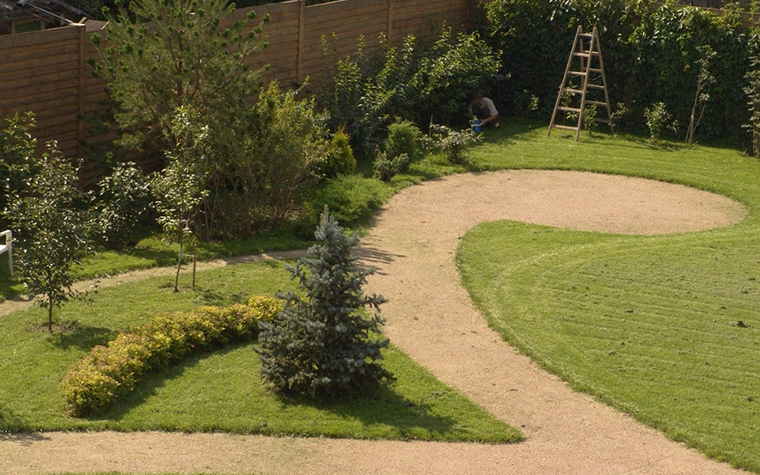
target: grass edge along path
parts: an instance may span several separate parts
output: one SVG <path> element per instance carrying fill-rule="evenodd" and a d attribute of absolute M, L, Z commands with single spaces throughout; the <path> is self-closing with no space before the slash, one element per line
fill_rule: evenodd
<path fill-rule="evenodd" d="M 404 440 L 408 439 L 497 443 L 522 441 L 520 433 L 439 381 L 397 349 L 388 350 L 386 362 L 400 378 L 381 390 L 379 399 L 319 405 L 303 400 L 278 397 L 263 389 L 259 383 L 258 360 L 250 343 L 191 357 L 164 373 L 150 376 L 131 394 L 110 407 L 104 415 L 87 419 L 68 418 L 57 385 L 71 362 L 83 356 L 92 346 L 112 339 L 119 328 L 145 323 L 154 315 L 157 302 L 167 311 L 182 310 L 209 303 L 223 305 L 246 299 L 244 292 L 269 294 L 292 285 L 279 262 L 270 261 L 209 270 L 199 273 L 199 290 L 191 293 L 186 286 L 180 294 L 169 294 L 166 277 L 157 277 L 103 289 L 88 302 L 72 302 L 62 309 L 57 333 L 50 335 L 38 330 L 35 322 L 41 319 L 40 309 L 32 308 L 3 317 L 0 322 L 2 354 L 13 355 L 0 364 L 0 432 L 64 430 L 143 430 L 221 432 L 249 434 Z"/>
<path fill-rule="evenodd" d="M 760 357 L 760 320 L 756 315 L 760 261 L 756 257 L 760 210 L 760 163 L 733 150 L 675 144 L 654 145 L 642 140 L 626 140 L 603 136 L 577 143 L 558 137 L 545 138 L 543 130 L 525 127 L 523 140 L 510 137 L 484 145 L 476 151 L 476 160 L 485 168 L 540 168 L 582 170 L 651 178 L 719 193 L 744 203 L 750 214 L 743 222 L 727 228 L 688 234 L 639 237 L 571 231 L 507 222 L 482 224 L 465 234 L 456 257 L 465 288 L 490 325 L 510 343 L 577 389 L 585 392 L 713 458 L 760 474 L 760 383 L 756 363 Z M 636 330 L 637 325 L 653 334 L 651 341 Z"/>

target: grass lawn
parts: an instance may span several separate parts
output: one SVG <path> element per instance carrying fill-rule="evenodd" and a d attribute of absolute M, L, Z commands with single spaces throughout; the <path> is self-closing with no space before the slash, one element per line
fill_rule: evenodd
<path fill-rule="evenodd" d="M 546 138 L 546 129 L 517 124 L 508 135 L 492 134 L 490 143 L 477 149 L 473 161 L 482 168 L 543 168 L 583 170 L 649 177 L 724 194 L 744 203 L 751 212 L 747 220 L 730 228 L 669 236 L 629 236 L 573 231 L 512 222 L 485 223 L 466 233 L 456 258 L 466 287 L 491 324 L 505 339 L 579 390 L 585 391 L 712 457 L 760 473 L 760 245 L 760 162 L 729 148 L 689 147 L 671 143 L 656 147 L 644 140 L 600 136 L 577 143 L 556 132 Z"/>
<path fill-rule="evenodd" d="M 270 295 L 293 285 L 281 263 L 273 261 L 216 269 L 198 273 L 198 291 L 189 290 L 186 275 L 184 292 L 170 294 L 171 278 L 155 278 L 101 290 L 88 301 L 73 301 L 58 312 L 59 326 L 51 336 L 44 330 L 45 312 L 36 308 L 3 317 L 0 321 L 0 400 L 0 431 L 81 430 L 153 430 L 218 431 L 256 434 L 487 442 L 492 443 L 514 442 L 522 439 L 521 434 L 440 382 L 397 349 L 392 348 L 385 352 L 385 366 L 399 378 L 382 389 L 376 397 L 365 400 L 317 404 L 304 400 L 278 397 L 264 390 L 259 382 L 259 362 L 251 344 L 234 346 L 212 353 L 196 355 L 166 373 L 155 375 L 142 383 L 131 395 L 121 400 L 97 417 L 77 419 L 66 416 L 63 398 L 56 388 L 70 364 L 80 358 L 95 344 L 103 344 L 114 337 L 119 329 L 146 323 L 158 312 L 186 310 L 199 305 L 226 305 L 245 302 L 251 294 Z"/>

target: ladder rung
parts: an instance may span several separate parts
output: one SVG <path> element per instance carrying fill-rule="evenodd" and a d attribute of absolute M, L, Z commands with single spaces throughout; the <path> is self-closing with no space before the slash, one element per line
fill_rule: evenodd
<path fill-rule="evenodd" d="M 569 71 L 568 74 L 571 75 L 581 76 L 585 76 L 587 73 L 580 71 Z"/>
<path fill-rule="evenodd" d="M 588 58 L 590 57 L 590 53 L 588 52 L 575 52 L 577 53 L 573 53 L 573 56 L 579 57 Z"/>
<path fill-rule="evenodd" d="M 593 38 L 593 35 L 591 34 L 585 34 L 581 33 L 583 34 L 578 34 L 577 37 L 583 39 L 589 39 L 589 40 Z"/>
<path fill-rule="evenodd" d="M 587 86 L 588 88 L 603 89 L 605 88 L 604 85 L 592 84 L 587 84 Z"/>
<path fill-rule="evenodd" d="M 589 68 L 588 70 L 589 72 L 598 73 L 602 73 L 602 71 L 601 69 L 593 68 Z"/>
<path fill-rule="evenodd" d="M 562 111 L 579 113 L 580 112 L 580 108 L 576 108 L 570 107 L 560 106 L 558 109 Z"/>
<path fill-rule="evenodd" d="M 563 92 L 568 92 L 574 94 L 582 94 L 583 92 L 582 90 L 570 88 L 565 88 L 564 87 Z"/>
<path fill-rule="evenodd" d="M 606 107 L 607 103 L 602 101 L 598 101 L 586 100 L 586 104 L 605 105 Z"/>
<path fill-rule="evenodd" d="M 597 122 L 609 124 L 612 122 L 608 119 L 594 118 L 594 121 Z"/>
<path fill-rule="evenodd" d="M 568 126 L 564 125 L 554 124 L 553 127 L 556 128 L 566 130 L 577 131 L 578 129 L 578 127 Z"/>

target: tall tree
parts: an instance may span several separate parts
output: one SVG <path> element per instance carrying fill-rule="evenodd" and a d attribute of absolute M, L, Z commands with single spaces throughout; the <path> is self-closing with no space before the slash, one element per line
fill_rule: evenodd
<path fill-rule="evenodd" d="M 164 140 L 171 127 L 174 111 L 185 105 L 191 105 L 203 115 L 216 136 L 222 140 L 248 102 L 254 99 L 260 85 L 260 69 L 252 70 L 246 63 L 246 58 L 262 49 L 266 43 L 259 39 L 266 17 L 255 27 L 251 24 L 255 16 L 253 12 L 223 28 L 222 24 L 233 16 L 236 7 L 226 0 L 136 0 L 116 13 L 104 12 L 109 22 L 105 42 L 98 34 L 92 37 L 101 54 L 102 62 L 93 62 L 97 73 L 109 77 L 111 94 L 120 107 L 115 118 L 123 133 L 122 144 L 133 147 L 145 144 L 158 145 L 162 151 L 173 147 Z"/>

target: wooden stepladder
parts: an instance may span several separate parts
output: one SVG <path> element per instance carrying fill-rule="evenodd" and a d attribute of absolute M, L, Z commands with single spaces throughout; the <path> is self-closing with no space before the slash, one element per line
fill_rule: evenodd
<path fill-rule="evenodd" d="M 612 116 L 597 28 L 590 34 L 583 33 L 583 29 L 580 25 L 577 30 L 562 82 L 560 86 L 549 128 L 549 135 L 553 128 L 576 131 L 575 141 L 579 140 L 584 118 L 584 112 L 589 104 L 597 105 L 597 116 L 592 119 L 597 122 L 609 124 L 611 131 L 613 127 Z M 566 120 L 568 113 L 573 115 L 573 121 L 577 115 L 577 123 L 573 125 L 564 125 L 556 123 L 558 111 L 564 112 Z M 606 118 L 598 117 L 602 110 L 606 113 Z"/>

